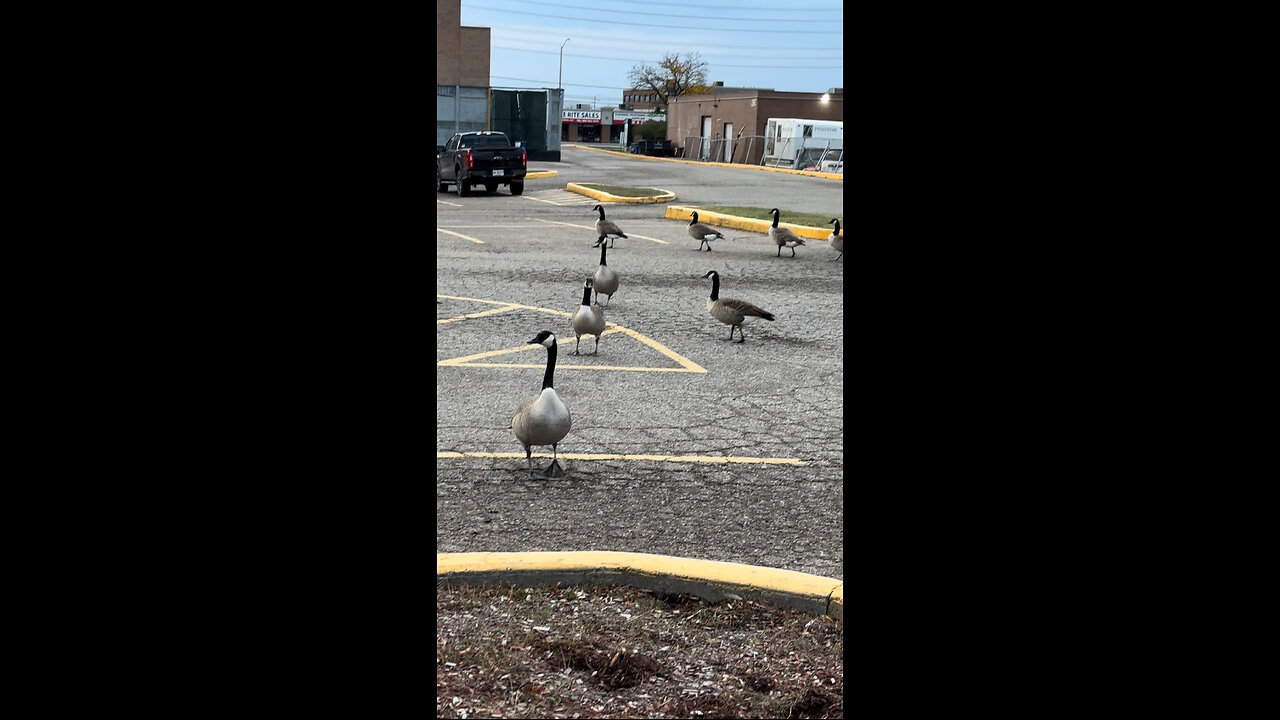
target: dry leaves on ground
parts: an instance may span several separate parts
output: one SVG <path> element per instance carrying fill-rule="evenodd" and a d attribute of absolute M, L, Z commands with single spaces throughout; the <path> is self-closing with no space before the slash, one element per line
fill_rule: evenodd
<path fill-rule="evenodd" d="M 437 586 L 437 718 L 843 718 L 843 622 L 747 601 L 710 604 L 692 597 L 628 587 L 586 585 L 569 588 L 481 588 Z"/>

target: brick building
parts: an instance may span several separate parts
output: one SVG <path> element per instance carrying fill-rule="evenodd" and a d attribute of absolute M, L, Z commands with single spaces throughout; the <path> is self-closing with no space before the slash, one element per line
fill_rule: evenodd
<path fill-rule="evenodd" d="M 489 99 L 491 31 L 489 27 L 465 27 L 460 24 L 461 0 L 438 0 L 437 5 L 437 128 L 436 145 L 444 144 L 453 133 L 488 129 Z"/>
<path fill-rule="evenodd" d="M 714 87 L 712 94 L 686 95 L 672 99 L 667 108 L 667 138 L 683 149 L 691 149 L 690 157 L 724 160 L 726 156 L 737 162 L 759 163 L 759 143 L 755 143 L 751 158 L 745 156 L 748 145 L 738 140 L 752 136 L 763 137 L 768 118 L 804 118 L 816 120 L 844 121 L 843 88 L 832 88 L 826 93 L 781 92 L 767 89 L 732 88 Z M 696 155 L 699 151 L 693 144 L 701 145 L 700 155 Z M 716 158 L 707 157 L 710 152 L 715 152 Z M 733 141 L 728 143 L 720 142 L 727 138 Z"/>

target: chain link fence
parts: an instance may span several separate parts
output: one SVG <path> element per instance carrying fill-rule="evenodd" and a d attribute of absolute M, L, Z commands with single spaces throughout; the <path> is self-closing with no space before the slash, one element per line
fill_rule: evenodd
<path fill-rule="evenodd" d="M 773 138 L 760 135 L 740 135 L 734 139 L 686 136 L 679 157 L 690 160 L 775 167 L 843 173 L 843 147 L 832 147 L 832 141 L 805 142 L 805 138 Z"/>

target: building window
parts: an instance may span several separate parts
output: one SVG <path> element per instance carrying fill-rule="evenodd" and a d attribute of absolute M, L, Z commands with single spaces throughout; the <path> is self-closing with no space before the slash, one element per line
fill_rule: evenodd
<path fill-rule="evenodd" d="M 803 136 L 807 138 L 812 137 L 813 131 L 813 125 L 804 125 L 802 130 Z"/>

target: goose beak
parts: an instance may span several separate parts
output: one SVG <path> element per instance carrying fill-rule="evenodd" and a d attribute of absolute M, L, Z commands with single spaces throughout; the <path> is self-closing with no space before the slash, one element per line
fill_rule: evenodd
<path fill-rule="evenodd" d="M 538 338 L 534 337 L 529 340 L 526 341 L 526 344 L 538 344 L 539 342 Z"/>

